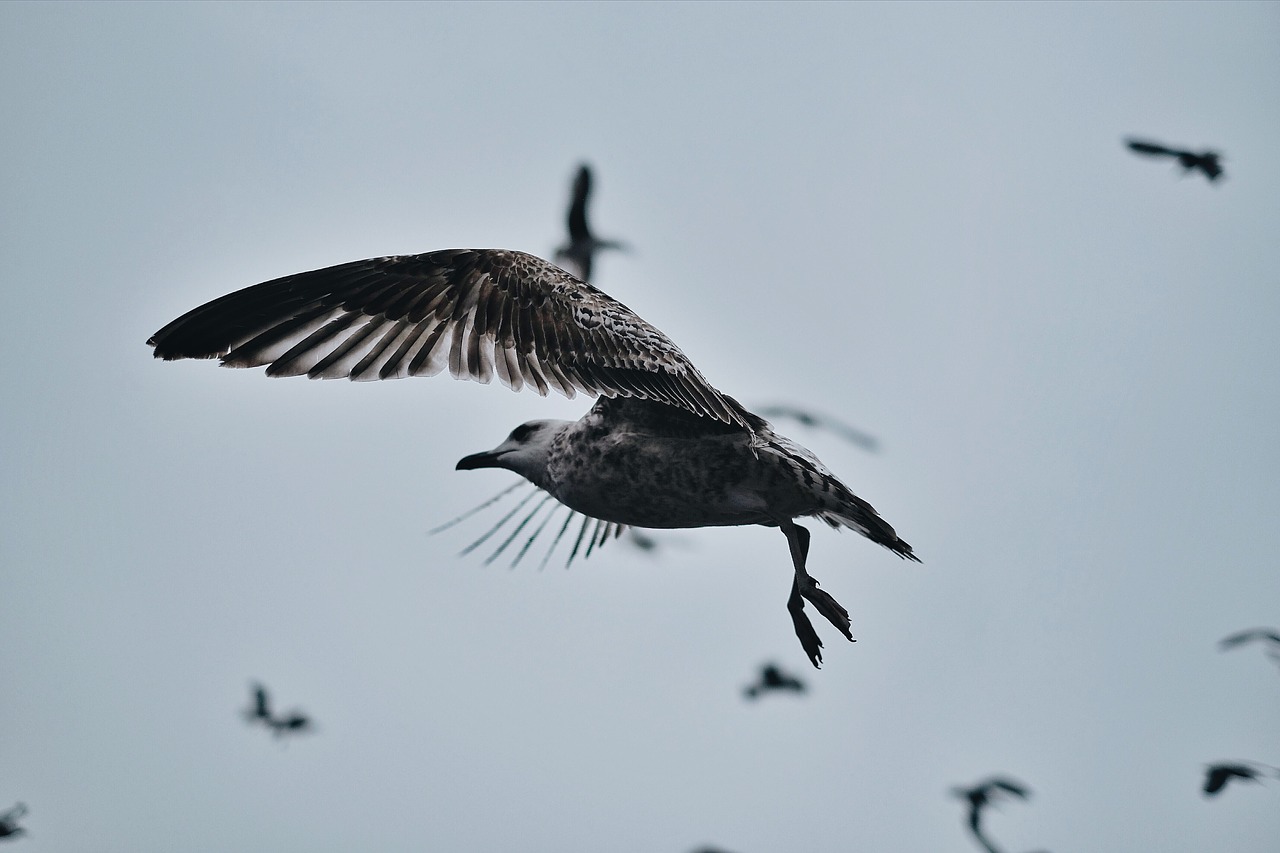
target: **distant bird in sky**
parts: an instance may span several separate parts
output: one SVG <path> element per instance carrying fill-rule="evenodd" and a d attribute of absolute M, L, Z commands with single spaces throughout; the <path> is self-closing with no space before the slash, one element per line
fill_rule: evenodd
<path fill-rule="evenodd" d="M 6 812 L 0 815 L 0 838 L 16 838 L 26 834 L 26 830 L 17 823 L 27 812 L 27 807 L 20 802 Z"/>
<path fill-rule="evenodd" d="M 1257 628 L 1244 630 L 1228 636 L 1219 641 L 1220 650 L 1225 651 L 1250 642 L 1259 642 L 1269 644 L 1273 646 L 1280 646 L 1280 633 L 1274 629 L 1264 628 Z"/>
<path fill-rule="evenodd" d="M 1280 632 L 1270 628 L 1256 628 L 1244 630 L 1228 636 L 1219 641 L 1219 651 L 1227 651 L 1251 643 L 1256 643 L 1264 646 L 1266 654 L 1275 664 L 1280 665 Z"/>
<path fill-rule="evenodd" d="M 1031 791 L 1024 785 L 1005 777 L 994 777 L 969 788 L 957 787 L 952 789 L 953 795 L 969 803 L 968 823 L 975 840 L 991 853 L 1000 853 L 997 847 L 984 835 L 981 825 L 984 810 L 1004 796 L 1009 795 L 1025 800 L 1029 799 Z"/>
<path fill-rule="evenodd" d="M 568 271 L 584 282 L 590 282 L 595 252 L 606 249 L 626 250 L 626 245 L 618 241 L 601 239 L 594 236 L 588 223 L 587 209 L 592 187 L 592 174 L 589 166 L 584 163 L 579 166 L 573 185 L 571 202 L 567 214 L 567 226 L 569 242 L 556 250 L 555 260 Z"/>
<path fill-rule="evenodd" d="M 872 507 L 840 481 L 810 451 L 774 431 L 770 424 L 712 386 L 670 339 L 619 302 L 544 260 L 516 251 L 461 249 L 363 260 L 273 280 L 216 299 L 167 324 L 148 340 L 157 359 L 216 358 L 231 368 L 267 365 L 267 376 L 307 375 L 313 378 L 383 379 L 433 375 L 447 368 L 454 377 L 488 383 L 495 377 L 515 391 L 529 385 L 544 396 L 553 387 L 569 398 L 580 392 L 600 398 L 580 421 L 536 420 L 519 425 L 497 448 L 461 458 L 456 469 L 503 468 L 519 474 L 547 494 L 507 537 L 499 552 L 553 499 L 571 510 L 552 544 L 553 550 L 576 512 L 595 522 L 586 551 L 628 526 L 658 529 L 757 524 L 779 528 L 786 537 L 794 569 L 793 589 L 852 642 L 849 614 L 806 570 L 809 534 L 794 519 L 808 517 L 856 531 L 903 558 L 918 561 L 912 549 Z M 810 625 L 807 634 L 789 604 L 797 634 L 815 667 L 821 664 L 821 643 Z M 548 514 L 529 536 L 525 551 L 552 517 Z M 588 529 L 585 520 L 569 557 L 576 555 Z"/>
<path fill-rule="evenodd" d="M 310 719 L 299 711 L 293 711 L 286 715 L 277 716 L 272 713 L 269 694 L 263 685 L 256 683 L 251 686 L 251 707 L 244 711 L 244 715 L 249 722 L 261 724 L 270 729 L 277 737 L 292 733 L 299 733 L 310 730 L 312 725 Z"/>
<path fill-rule="evenodd" d="M 1196 152 L 1188 150 L 1170 148 L 1158 143 L 1129 138 L 1125 142 L 1131 150 L 1137 153 L 1153 157 L 1175 157 L 1186 172 L 1197 170 L 1201 171 L 1211 183 L 1223 175 L 1219 153 L 1211 150 Z"/>
<path fill-rule="evenodd" d="M 879 446 L 876 438 L 833 417 L 828 416 L 800 407 L 788 405 L 772 405 L 760 409 L 759 414 L 766 419 L 786 418 L 791 419 L 805 426 L 831 432 L 851 443 L 871 452 L 875 452 Z"/>
<path fill-rule="evenodd" d="M 1244 781 L 1256 782 L 1270 771 L 1276 771 L 1276 769 L 1255 762 L 1251 763 L 1225 763 L 1206 764 L 1205 778 L 1203 790 L 1206 796 L 1213 797 L 1220 793 L 1232 779 L 1238 779 Z"/>
<path fill-rule="evenodd" d="M 807 687 L 799 678 L 783 672 L 776 664 L 770 663 L 762 666 L 759 681 L 743 689 L 744 695 L 749 699 L 754 699 L 766 692 L 782 692 L 789 691 L 799 693 L 806 693 Z"/>

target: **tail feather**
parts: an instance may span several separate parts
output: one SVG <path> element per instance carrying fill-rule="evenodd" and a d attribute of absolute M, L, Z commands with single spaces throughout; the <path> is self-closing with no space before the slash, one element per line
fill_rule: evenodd
<path fill-rule="evenodd" d="M 897 535 L 893 527 L 879 515 L 871 504 L 855 495 L 840 483 L 834 491 L 840 506 L 819 511 L 816 516 L 834 528 L 845 527 L 857 531 L 872 541 L 894 552 L 904 559 L 921 562 L 914 553 L 911 545 Z"/>

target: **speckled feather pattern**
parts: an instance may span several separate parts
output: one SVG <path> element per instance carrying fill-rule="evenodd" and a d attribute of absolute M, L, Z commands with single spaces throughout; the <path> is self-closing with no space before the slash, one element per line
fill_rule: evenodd
<path fill-rule="evenodd" d="M 773 431 L 766 421 L 748 413 L 752 429 L 735 428 L 646 401 L 601 399 L 586 416 L 560 433 L 550 450 L 543 488 L 574 511 L 615 523 L 654 529 L 755 524 L 773 526 L 791 518 L 814 516 L 833 526 L 853 529 L 904 557 L 915 560 L 912 549 L 874 509 L 842 483 L 808 450 Z"/>
<path fill-rule="evenodd" d="M 220 358 L 224 365 L 238 367 L 268 366 L 267 375 L 364 380 L 436 375 L 447 367 L 453 377 L 490 383 L 494 376 L 515 391 L 527 386 L 544 395 L 552 388 L 571 398 L 579 391 L 595 396 L 628 397 L 657 401 L 726 423 L 746 427 L 741 410 L 713 388 L 669 338 L 622 304 L 543 259 L 517 251 L 456 249 L 413 255 L 367 259 L 285 277 L 243 289 L 196 308 L 162 328 L 150 340 L 157 358 Z"/>

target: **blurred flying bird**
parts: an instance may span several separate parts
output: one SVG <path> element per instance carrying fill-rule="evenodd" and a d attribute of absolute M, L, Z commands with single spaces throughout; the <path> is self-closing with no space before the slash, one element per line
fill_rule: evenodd
<path fill-rule="evenodd" d="M 613 240 L 602 240 L 592 234 L 588 223 L 587 208 L 591 191 L 592 177 L 590 167 L 585 163 L 580 165 L 573 184 L 572 197 L 567 216 L 569 242 L 556 250 L 555 260 L 563 267 L 583 282 L 590 281 L 595 252 L 606 249 L 626 250 L 626 244 Z"/>
<path fill-rule="evenodd" d="M 851 443 L 871 452 L 875 452 L 879 446 L 876 438 L 835 418 L 823 415 L 803 408 L 786 405 L 773 405 L 760 409 L 759 414 L 766 419 L 789 418 L 805 426 L 831 432 Z"/>
<path fill-rule="evenodd" d="M 1200 152 L 1169 148 L 1160 144 L 1130 138 L 1126 140 L 1127 146 L 1134 152 L 1153 157 L 1172 157 L 1177 159 L 1187 173 L 1197 169 L 1204 173 L 1210 182 L 1216 181 L 1223 173 L 1218 152 L 1207 150 Z"/>
<path fill-rule="evenodd" d="M 26 830 L 17 823 L 27 812 L 27 807 L 20 802 L 6 812 L 0 815 L 0 838 L 15 838 L 26 834 Z"/>
<path fill-rule="evenodd" d="M 762 666 L 759 681 L 743 689 L 743 693 L 749 699 L 755 699 L 763 693 L 770 691 L 790 691 L 798 693 L 806 692 L 806 685 L 796 677 L 785 673 L 775 664 L 770 663 Z"/>
<path fill-rule="evenodd" d="M 1220 650 L 1225 651 L 1247 643 L 1256 641 L 1268 643 L 1274 646 L 1280 646 L 1280 634 L 1273 629 L 1259 628 L 1245 630 L 1228 636 L 1219 641 Z"/>
<path fill-rule="evenodd" d="M 272 713 L 269 695 L 265 687 L 256 682 L 252 687 L 252 705 L 242 713 L 250 723 L 259 723 L 270 729 L 277 736 L 293 733 L 299 733 L 310 730 L 312 725 L 310 719 L 300 712 L 294 711 L 286 715 L 277 716 Z"/>
<path fill-rule="evenodd" d="M 991 853 L 1000 853 L 981 829 L 982 814 L 988 805 L 992 805 L 1005 795 L 1010 795 L 1025 800 L 1030 798 L 1030 790 L 1022 784 L 1004 777 L 994 777 L 970 788 L 956 787 L 951 790 L 953 795 L 969 802 L 968 824 L 976 840 Z"/>
<path fill-rule="evenodd" d="M 1277 767 L 1271 767 L 1257 762 L 1245 763 L 1233 763 L 1223 762 L 1216 765 L 1204 765 L 1204 796 L 1209 797 L 1214 797 L 1222 791 L 1231 780 L 1236 779 L 1244 781 L 1259 781 L 1270 771 L 1276 771 Z"/>
<path fill-rule="evenodd" d="M 1264 646 L 1266 654 L 1276 665 L 1280 665 L 1280 633 L 1274 629 L 1264 628 L 1256 628 L 1238 632 L 1222 639 L 1218 643 L 1220 651 L 1227 651 L 1249 643 L 1255 642 Z"/>
<path fill-rule="evenodd" d="M 529 385 L 544 396 L 552 387 L 571 399 L 578 391 L 600 398 L 580 421 L 536 420 L 517 426 L 497 448 L 461 458 L 456 469 L 501 468 L 520 474 L 544 494 L 498 547 L 492 560 L 553 500 L 551 512 L 535 527 L 516 559 L 525 553 L 556 511 L 556 501 L 571 510 L 552 543 L 552 551 L 577 512 L 585 517 L 568 560 L 572 561 L 586 537 L 585 555 L 628 526 L 659 529 L 756 524 L 780 528 L 787 540 L 794 570 L 792 618 L 813 665 L 821 664 L 821 643 L 811 625 L 804 636 L 796 614 L 807 600 L 851 642 L 849 613 L 805 570 L 809 532 L 794 519 L 814 517 L 834 528 L 849 527 L 905 559 L 918 561 L 912 549 L 872 507 L 841 482 L 808 450 L 774 431 L 770 424 L 712 386 L 673 342 L 622 304 L 544 260 L 516 251 L 459 249 L 364 260 L 277 279 L 221 297 L 167 324 L 148 340 L 157 359 L 219 358 L 225 367 L 267 366 L 267 376 L 307 375 L 313 378 L 383 379 L 433 375 L 447 368 L 454 377 L 488 383 L 495 377 L 514 391 Z M 533 491 L 467 551 L 494 534 L 540 491 Z"/>

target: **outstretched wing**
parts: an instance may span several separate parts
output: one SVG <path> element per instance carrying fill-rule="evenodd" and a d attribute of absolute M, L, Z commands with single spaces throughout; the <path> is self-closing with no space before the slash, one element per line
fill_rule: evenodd
<path fill-rule="evenodd" d="M 435 375 L 447 367 L 453 377 L 489 383 L 494 375 L 515 391 L 529 384 L 542 396 L 552 387 L 571 399 L 578 390 L 593 396 L 630 397 L 655 401 L 749 430 L 743 410 L 712 387 L 672 341 L 621 303 L 542 259 L 517 251 L 460 249 L 363 260 L 285 277 L 237 291 L 192 310 L 162 328 L 149 339 L 157 359 L 219 358 L 225 367 L 267 366 L 267 375 L 368 380 Z"/>
<path fill-rule="evenodd" d="M 1280 634 L 1272 629 L 1259 628 L 1257 629 L 1248 629 L 1231 635 L 1220 640 L 1218 645 L 1220 649 L 1224 651 L 1252 641 L 1264 641 L 1280 645 Z"/>
<path fill-rule="evenodd" d="M 1172 149 L 1160 144 L 1148 142 L 1131 138 L 1126 140 L 1127 146 L 1133 151 L 1151 156 L 1177 156 L 1183 152 Z"/>

